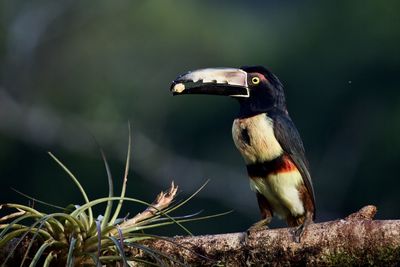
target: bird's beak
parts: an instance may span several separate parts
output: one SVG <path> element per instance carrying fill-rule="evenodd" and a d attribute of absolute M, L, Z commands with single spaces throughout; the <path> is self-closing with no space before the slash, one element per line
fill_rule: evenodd
<path fill-rule="evenodd" d="M 236 97 L 249 97 L 249 89 L 247 83 L 247 73 L 241 69 L 229 68 L 208 68 L 192 71 L 179 76 L 177 79 L 172 82 L 170 90 L 173 92 L 173 95 L 186 94 L 201 94 L 220 95 Z"/>

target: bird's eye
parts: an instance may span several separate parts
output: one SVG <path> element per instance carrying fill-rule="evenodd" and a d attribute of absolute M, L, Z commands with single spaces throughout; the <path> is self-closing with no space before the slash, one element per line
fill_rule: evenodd
<path fill-rule="evenodd" d="M 252 77 L 251 81 L 252 83 L 252 84 L 256 85 L 260 83 L 260 78 L 258 77 Z"/>

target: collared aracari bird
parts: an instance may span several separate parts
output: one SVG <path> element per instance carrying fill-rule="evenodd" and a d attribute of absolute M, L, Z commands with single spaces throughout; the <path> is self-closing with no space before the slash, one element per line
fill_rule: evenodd
<path fill-rule="evenodd" d="M 295 231 L 295 240 L 299 241 L 306 226 L 312 222 L 315 216 L 315 201 L 312 183 L 302 141 L 298 132 L 287 111 L 283 86 L 277 77 L 272 72 L 261 66 L 251 66 L 253 67 L 229 68 L 210 68 L 195 70 L 179 76 L 172 84 L 170 88 L 174 95 L 189 94 L 204 94 L 230 96 L 238 100 L 240 107 L 239 113 L 233 123 L 232 132 L 234 142 L 244 159 L 250 179 L 250 186 L 256 193 L 262 219 L 252 227 L 257 228 L 266 226 L 274 215 L 286 220 L 288 226 L 298 226 Z"/>

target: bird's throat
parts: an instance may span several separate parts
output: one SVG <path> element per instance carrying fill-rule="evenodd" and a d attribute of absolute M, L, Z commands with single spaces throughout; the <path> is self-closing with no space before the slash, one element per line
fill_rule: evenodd
<path fill-rule="evenodd" d="M 272 119 L 268 117 L 266 113 L 262 113 L 250 117 L 242 118 L 238 118 L 234 120 L 232 130 L 233 139 L 236 146 L 247 164 L 261 163 L 271 161 L 277 158 L 283 154 L 283 150 L 279 143 L 275 137 L 273 127 L 273 123 Z"/>

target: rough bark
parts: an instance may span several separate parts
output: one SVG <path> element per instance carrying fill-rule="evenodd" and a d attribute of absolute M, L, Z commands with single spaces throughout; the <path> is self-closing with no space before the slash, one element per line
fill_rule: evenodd
<path fill-rule="evenodd" d="M 318 266 L 400 266 L 400 220 L 373 220 L 376 210 L 375 206 L 366 206 L 359 211 L 343 219 L 328 222 L 313 224 L 308 227 L 302 238 L 300 243 L 294 242 L 292 232 L 294 228 L 268 229 L 248 234 L 246 232 L 242 233 L 221 234 L 215 235 L 178 237 L 145 241 L 147 246 L 164 254 L 183 264 L 193 266 Z M 14 266 L 12 262 L 19 262 L 24 253 L 25 244 L 13 256 L 8 266 Z M 139 256 L 146 260 L 154 261 L 148 254 L 135 250 L 130 250 L 131 256 Z M 12 241 L 9 246 L 0 249 L 0 263 L 3 261 L 12 246 Z M 166 265 L 177 265 L 177 262 L 171 261 L 164 257 L 160 256 Z"/>
<path fill-rule="evenodd" d="M 174 237 L 171 241 L 161 240 L 148 241 L 147 245 L 154 249 L 158 250 L 187 265 L 203 265 L 209 266 L 219 264 L 227 266 L 258 266 L 262 265 L 273 266 L 305 265 L 312 266 L 346 266 L 353 265 L 398 266 L 400 262 L 400 220 L 372 220 L 377 210 L 374 206 L 367 206 L 344 219 L 310 225 L 303 236 L 300 243 L 295 243 L 291 232 L 294 228 L 288 228 L 264 230 L 250 234 L 238 233 L 188 237 Z"/>

